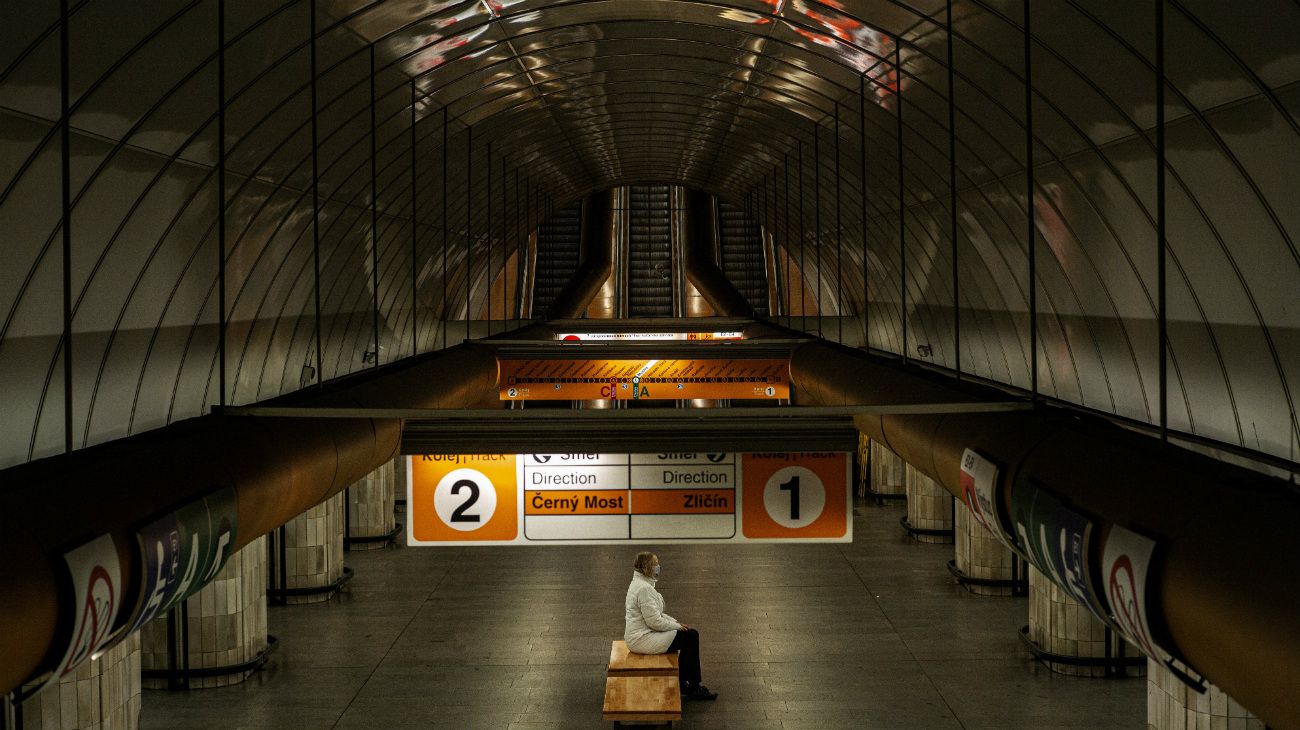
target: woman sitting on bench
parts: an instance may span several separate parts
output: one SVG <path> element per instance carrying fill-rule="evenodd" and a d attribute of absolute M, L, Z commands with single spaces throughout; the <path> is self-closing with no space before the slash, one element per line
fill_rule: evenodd
<path fill-rule="evenodd" d="M 679 670 L 682 694 L 687 700 L 714 700 L 718 695 L 701 684 L 701 675 L 698 631 L 664 613 L 665 601 L 655 587 L 661 568 L 659 560 L 655 554 L 641 551 L 636 557 L 633 576 L 625 600 L 625 640 L 629 651 L 642 654 L 659 654 L 675 650 L 679 652 Z"/>

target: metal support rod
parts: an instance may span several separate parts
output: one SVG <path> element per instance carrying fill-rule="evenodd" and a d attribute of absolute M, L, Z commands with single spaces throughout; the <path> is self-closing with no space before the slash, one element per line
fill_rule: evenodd
<path fill-rule="evenodd" d="M 182 685 L 189 690 L 191 664 L 190 653 L 188 649 L 190 643 L 189 632 L 188 600 L 181 600 L 177 608 L 179 612 L 179 624 L 182 637 L 180 654 L 182 678 Z"/>
<path fill-rule="evenodd" d="M 533 205 L 537 205 L 536 194 L 537 188 L 533 186 L 533 181 L 529 181 L 524 187 L 524 230 L 529 239 L 536 237 L 538 241 L 537 248 L 537 257 L 541 259 L 541 233 L 533 223 Z M 537 282 L 534 278 L 532 289 L 529 293 L 533 295 L 533 300 L 529 304 L 529 312 L 534 318 L 539 315 L 534 305 L 537 300 Z M 520 309 L 524 304 L 520 303 Z M 536 275 L 536 268 L 533 273 Z"/>
<path fill-rule="evenodd" d="M 904 165 L 902 73 L 901 60 L 901 39 L 895 36 L 896 126 L 896 141 L 898 192 L 898 225 L 900 260 L 900 309 L 901 331 L 901 355 L 904 365 L 908 360 L 907 293 L 907 268 L 905 222 L 905 182 Z"/>
<path fill-rule="evenodd" d="M 752 271 L 754 264 L 754 252 L 757 251 L 760 260 L 765 260 L 765 252 L 769 239 L 775 241 L 779 218 L 777 210 L 777 173 L 778 169 L 776 165 L 765 179 L 765 184 L 769 178 L 772 184 L 771 199 L 768 210 L 772 220 L 760 228 L 757 248 L 745 248 L 744 253 L 745 261 L 744 266 L 746 271 Z M 717 247 L 719 259 L 723 257 L 723 251 L 721 235 L 721 200 L 713 196 L 713 211 L 715 216 L 717 236 Z M 770 292 L 774 283 L 766 277 L 767 268 L 763 266 L 764 279 L 768 284 L 766 291 L 768 295 L 767 302 L 770 310 L 771 301 Z M 769 311 L 769 316 L 776 313 Z M 744 296 L 748 301 L 748 295 Z"/>
<path fill-rule="evenodd" d="M 798 154 L 799 190 L 798 218 L 799 222 L 800 246 L 799 266 L 800 272 L 800 313 L 801 319 L 800 330 L 806 331 L 806 290 L 807 286 L 806 261 L 806 247 L 807 235 L 805 227 L 804 163 L 803 152 L 804 142 L 800 138 Z"/>
<path fill-rule="evenodd" d="M 814 170 L 814 243 L 816 278 L 815 297 L 818 309 L 816 319 L 818 337 L 824 337 L 822 322 L 823 301 L 822 292 L 821 227 L 821 222 L 820 149 L 820 121 L 814 124 L 814 147 L 812 159 Z"/>
<path fill-rule="evenodd" d="M 1039 396 L 1038 369 L 1036 259 L 1036 233 L 1034 203 L 1035 193 L 1033 151 L 1032 56 L 1030 3 L 1026 2 L 1023 9 L 1024 47 L 1024 102 L 1025 106 L 1026 188 L 1027 239 L 1029 280 L 1030 360 L 1031 400 L 1037 402 Z"/>
<path fill-rule="evenodd" d="M 785 314 L 789 315 L 792 311 L 793 299 L 793 293 L 790 287 L 791 283 L 790 270 L 790 258 L 792 254 L 790 246 L 792 239 L 790 235 L 790 204 L 789 151 L 783 153 L 783 176 L 784 180 L 783 203 L 783 230 L 785 241 L 783 261 L 782 260 L 785 279 Z"/>
<path fill-rule="evenodd" d="M 502 268 L 500 277 L 502 284 L 502 310 L 501 308 L 503 331 L 507 328 L 506 322 L 509 318 L 508 304 L 507 265 L 507 245 L 506 208 L 508 184 L 507 159 L 503 156 L 501 163 L 501 206 L 500 227 L 501 261 Z"/>
<path fill-rule="evenodd" d="M 469 313 L 470 309 L 470 279 L 472 270 L 471 261 L 473 231 L 472 226 L 472 207 L 473 133 L 472 126 L 467 126 L 465 203 L 466 211 L 466 234 L 465 273 L 464 277 L 465 285 L 465 341 L 470 339 Z"/>
<path fill-rule="evenodd" d="M 177 617 L 179 612 L 179 607 L 174 607 L 166 613 L 167 641 L 167 667 L 176 672 L 168 678 L 167 689 L 172 690 L 181 689 L 182 681 L 187 678 L 183 673 L 175 670 L 179 670 L 179 657 L 181 652 L 179 644 L 180 637 Z"/>
<path fill-rule="evenodd" d="M 279 590 L 283 596 L 287 590 L 287 528 L 284 524 L 278 528 L 276 541 L 278 550 L 278 572 Z"/>
<path fill-rule="evenodd" d="M 71 216 L 72 208 L 71 184 L 70 77 L 69 13 L 68 0 L 60 0 L 60 121 L 61 175 L 60 186 L 61 196 L 62 288 L 63 360 L 64 400 L 63 407 L 65 452 L 70 452 L 74 449 L 73 420 L 73 327 L 71 258 L 72 254 Z"/>
<path fill-rule="evenodd" d="M 840 155 L 840 104 L 835 100 L 834 123 L 835 142 L 834 146 L 835 158 L 834 172 L 835 176 L 835 225 L 836 235 L 835 239 L 836 253 L 836 291 L 837 303 L 836 312 L 838 321 L 837 334 L 837 341 L 843 344 L 843 322 L 844 316 L 842 282 L 843 235 L 841 205 L 841 189 L 842 185 Z"/>
<path fill-rule="evenodd" d="M 763 235 L 767 235 L 767 231 L 770 231 L 776 227 L 776 187 L 775 170 L 763 176 L 762 190 L 761 194 L 763 202 Z M 772 188 L 771 197 L 768 197 L 767 186 L 768 181 L 772 183 Z"/>
<path fill-rule="evenodd" d="M 870 326 L 868 239 L 868 224 L 867 163 L 866 146 L 867 140 L 865 118 L 865 70 L 859 78 L 860 153 L 859 157 L 860 171 L 860 216 L 862 231 L 862 264 L 863 304 L 862 308 L 864 337 L 862 346 L 870 351 Z"/>
<path fill-rule="evenodd" d="M 418 354 L 418 216 L 417 193 L 417 90 L 416 83 L 413 78 L 410 83 L 410 154 L 411 220 L 412 227 L 410 268 L 411 284 L 411 319 L 412 355 Z"/>
<path fill-rule="evenodd" d="M 441 310 L 442 320 L 442 348 L 447 348 L 448 328 L 450 319 L 450 293 L 448 289 L 448 245 L 449 231 L 448 208 L 448 158 L 449 154 L 448 145 L 448 109 L 445 104 L 442 108 L 441 182 L 441 216 L 442 230 L 441 242 L 442 268 L 441 272 L 442 286 L 442 305 Z"/>
<path fill-rule="evenodd" d="M 526 275 L 525 260 L 527 256 L 527 244 L 523 229 L 523 222 L 521 202 L 521 189 L 520 168 L 516 167 L 514 171 L 514 215 L 517 263 L 516 290 L 514 313 L 516 319 L 523 319 L 523 301 L 524 279 Z"/>
<path fill-rule="evenodd" d="M 217 195 L 218 207 L 217 216 L 218 282 L 218 335 L 219 405 L 227 406 L 228 393 L 226 355 L 227 323 L 226 278 L 226 246 L 227 224 L 226 197 L 226 155 L 225 140 L 226 134 L 225 69 L 225 0 L 217 0 L 217 33 L 218 41 L 217 64 L 217 98 L 218 104 L 217 127 Z"/>
<path fill-rule="evenodd" d="M 323 347 L 321 339 L 321 278 L 319 220 L 320 216 L 319 195 L 319 168 L 318 107 L 317 28 L 316 0 L 310 0 L 309 16 L 310 38 L 310 90 L 311 112 L 310 125 L 311 145 L 312 195 L 312 236 L 313 240 L 315 337 L 316 363 L 316 383 L 319 387 L 323 382 Z"/>
<path fill-rule="evenodd" d="M 1156 90 L 1155 102 L 1156 106 L 1156 213 L 1158 248 L 1158 294 L 1158 366 L 1159 388 L 1159 430 L 1162 443 L 1167 443 L 1168 437 L 1167 361 L 1168 357 L 1167 306 L 1167 249 L 1166 171 L 1165 96 L 1164 0 L 1156 0 L 1155 34 Z"/>
<path fill-rule="evenodd" d="M 540 260 L 540 235 L 539 226 L 536 224 L 534 216 L 534 208 L 536 204 L 536 187 L 531 183 L 525 187 L 525 226 L 529 236 L 535 236 L 538 241 L 538 257 Z M 533 311 L 534 317 L 546 314 Z M 534 289 L 534 302 L 535 300 L 535 287 Z"/>
<path fill-rule="evenodd" d="M 957 202 L 955 111 L 955 75 L 952 0 L 946 1 L 947 34 L 947 61 L 948 97 L 947 102 L 949 141 L 949 190 L 950 236 L 952 267 L 952 291 L 953 313 L 954 369 L 956 377 L 960 379 L 962 370 L 961 357 L 961 317 L 958 260 L 958 225 Z"/>
<path fill-rule="evenodd" d="M 369 48 L 369 62 L 370 66 L 369 85 L 370 106 L 369 111 L 370 132 L 369 136 L 370 148 L 370 199 L 372 286 L 373 309 L 372 316 L 373 348 L 374 357 L 373 364 L 377 368 L 380 364 L 379 293 L 378 213 L 377 202 L 377 145 L 376 86 L 375 82 L 376 68 L 375 48 L 373 42 Z"/>
<path fill-rule="evenodd" d="M 493 184 L 492 143 L 490 140 L 486 146 L 485 154 L 486 172 L 485 215 L 486 215 L 485 228 L 487 261 L 484 272 L 485 286 L 485 299 L 487 307 L 488 335 L 492 335 L 493 305 L 491 293 L 492 279 L 491 273 L 492 269 L 494 245 L 492 239 L 492 223 L 493 219 L 492 210 Z"/>

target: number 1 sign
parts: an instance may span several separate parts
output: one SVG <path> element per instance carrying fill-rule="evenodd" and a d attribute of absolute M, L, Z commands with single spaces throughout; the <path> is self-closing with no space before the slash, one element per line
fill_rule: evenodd
<path fill-rule="evenodd" d="M 743 459 L 744 506 L 743 533 L 747 538 L 820 539 L 844 538 L 848 533 L 847 505 L 848 461 L 845 453 L 771 453 L 767 454 L 746 454 Z"/>

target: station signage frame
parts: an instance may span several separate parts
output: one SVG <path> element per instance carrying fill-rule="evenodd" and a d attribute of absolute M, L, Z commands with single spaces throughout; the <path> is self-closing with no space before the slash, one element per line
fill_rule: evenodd
<path fill-rule="evenodd" d="M 634 400 L 741 399 L 777 400 L 790 398 L 789 362 L 785 359 L 715 358 L 622 358 L 618 359 L 498 359 L 498 397 L 502 401 L 557 400 Z"/>
<path fill-rule="evenodd" d="M 846 452 L 819 453 L 410 455 L 407 469 L 408 545 L 428 546 L 661 543 L 852 542 L 851 460 Z"/>

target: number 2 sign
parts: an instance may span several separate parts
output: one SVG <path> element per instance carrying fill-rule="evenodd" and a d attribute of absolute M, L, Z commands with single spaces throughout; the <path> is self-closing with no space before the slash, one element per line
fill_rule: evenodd
<path fill-rule="evenodd" d="M 412 520 L 410 536 L 417 544 L 470 541 L 509 541 L 516 537 L 518 521 L 516 493 L 516 457 L 512 455 L 450 455 L 446 456 L 417 456 L 412 459 L 412 482 L 410 498 L 423 508 L 431 505 L 433 509 L 410 508 L 408 518 Z"/>

